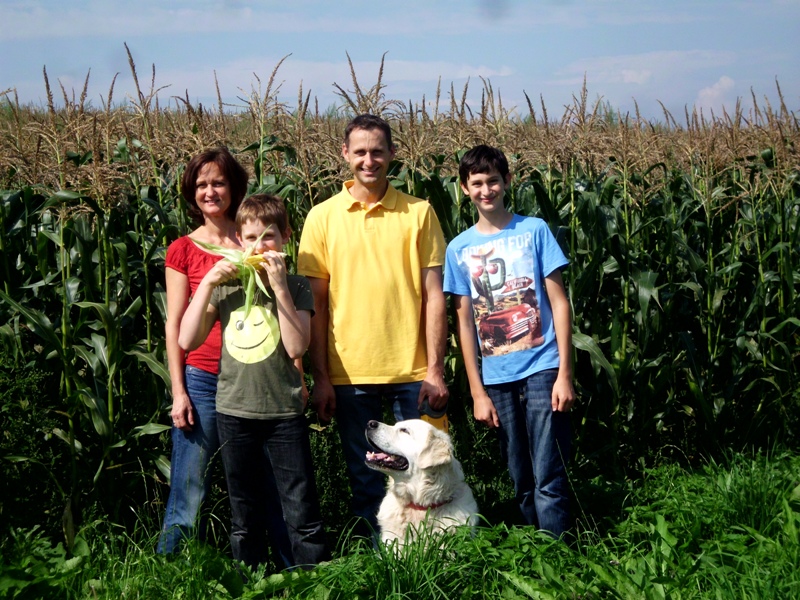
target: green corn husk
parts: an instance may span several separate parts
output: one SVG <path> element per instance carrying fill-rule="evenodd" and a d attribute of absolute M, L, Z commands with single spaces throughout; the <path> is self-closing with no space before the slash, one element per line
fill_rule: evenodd
<path fill-rule="evenodd" d="M 261 237 L 260 235 L 255 243 L 249 246 L 243 251 L 219 246 L 195 240 L 193 242 L 209 252 L 221 256 L 238 267 L 238 276 L 241 280 L 245 293 L 245 319 L 248 316 L 253 304 L 256 284 L 266 296 L 267 290 L 257 271 L 257 266 L 261 261 L 252 259 L 261 258 L 252 254 Z"/>

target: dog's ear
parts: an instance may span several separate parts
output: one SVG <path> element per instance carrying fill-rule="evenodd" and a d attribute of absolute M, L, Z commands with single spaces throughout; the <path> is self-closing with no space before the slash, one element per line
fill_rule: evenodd
<path fill-rule="evenodd" d="M 443 436 L 438 434 L 434 431 L 430 431 L 424 448 L 420 453 L 417 461 L 419 467 L 423 469 L 443 465 L 452 461 L 453 455 L 452 444 Z"/>

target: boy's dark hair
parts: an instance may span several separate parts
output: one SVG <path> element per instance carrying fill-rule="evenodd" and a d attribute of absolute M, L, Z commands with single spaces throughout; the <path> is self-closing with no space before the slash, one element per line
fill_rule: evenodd
<path fill-rule="evenodd" d="M 282 235 L 291 231 L 288 220 L 288 215 L 284 201 L 279 197 L 267 194 L 254 194 L 244 199 L 240 205 L 235 218 L 237 233 L 241 234 L 242 226 L 249 221 L 260 221 L 264 226 L 276 225 Z"/>
<path fill-rule="evenodd" d="M 360 129 L 369 131 L 377 129 L 382 131 L 387 142 L 389 149 L 394 148 L 391 129 L 388 123 L 380 117 L 369 114 L 363 114 L 357 116 L 350 121 L 346 127 L 344 133 L 344 144 L 349 147 L 349 137 L 353 130 Z"/>
<path fill-rule="evenodd" d="M 196 203 L 195 195 L 196 191 L 196 182 L 200 171 L 208 163 L 215 163 L 226 178 L 231 191 L 231 203 L 226 212 L 226 217 L 234 218 L 239 206 L 247 191 L 248 177 L 246 170 L 233 156 L 226 147 L 219 147 L 207 150 L 193 157 L 188 164 L 183 174 L 181 185 L 181 192 L 187 204 L 187 210 L 191 218 L 201 226 L 204 222 L 203 215 Z"/>
<path fill-rule="evenodd" d="M 505 181 L 509 173 L 509 167 L 507 159 L 502 151 L 496 148 L 483 144 L 474 147 L 463 156 L 459 164 L 459 178 L 462 185 L 466 186 L 470 174 L 486 174 L 495 169 Z"/>

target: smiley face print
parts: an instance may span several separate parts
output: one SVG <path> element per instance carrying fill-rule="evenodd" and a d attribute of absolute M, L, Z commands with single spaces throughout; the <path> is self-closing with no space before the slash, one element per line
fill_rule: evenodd
<path fill-rule="evenodd" d="M 224 336 L 226 348 L 231 357 L 244 364 L 251 364 L 259 362 L 265 359 L 273 353 L 277 347 L 280 337 L 278 319 L 263 306 L 253 306 L 246 320 L 244 308 L 239 309 L 231 312 L 228 324 L 224 332 Z"/>

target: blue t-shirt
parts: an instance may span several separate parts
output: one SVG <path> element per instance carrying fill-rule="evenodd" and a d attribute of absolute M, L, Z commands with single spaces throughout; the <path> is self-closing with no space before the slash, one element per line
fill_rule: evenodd
<path fill-rule="evenodd" d="M 547 225 L 542 219 L 514 214 L 506 228 L 496 234 L 486 235 L 479 233 L 474 226 L 454 238 L 447 247 L 444 274 L 444 292 L 471 298 L 482 364 L 482 376 L 485 386 L 520 380 L 545 369 L 558 368 L 559 359 L 551 308 L 544 284 L 545 277 L 569 263 Z"/>

